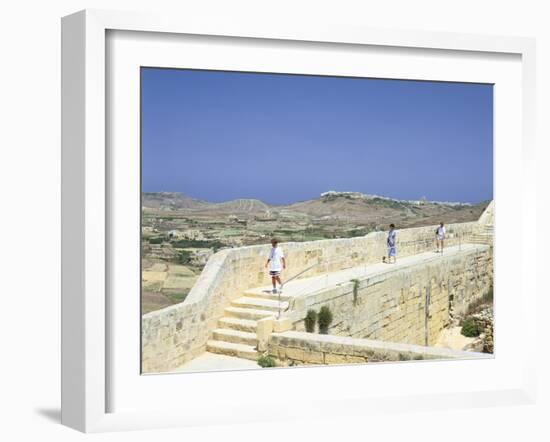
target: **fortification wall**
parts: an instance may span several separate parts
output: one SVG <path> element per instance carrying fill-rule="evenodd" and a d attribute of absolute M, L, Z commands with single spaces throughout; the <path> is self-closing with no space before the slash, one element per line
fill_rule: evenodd
<path fill-rule="evenodd" d="M 220 251 L 211 257 L 198 280 L 184 302 L 144 315 L 142 319 L 142 372 L 169 371 L 205 351 L 206 343 L 230 301 L 242 295 L 245 290 L 269 284 L 269 278 L 264 268 L 269 246 L 245 247 Z M 286 243 L 281 244 L 286 254 L 288 267 L 284 279 L 308 269 L 301 277 L 307 277 L 380 261 L 381 257 L 386 254 L 386 232 L 373 232 L 363 237 L 341 239 Z M 433 249 L 436 225 L 425 227 L 397 230 L 397 252 L 400 257 L 407 256 Z M 447 225 L 447 246 L 466 243 L 479 228 L 478 221 Z"/>
<path fill-rule="evenodd" d="M 324 304 L 331 309 L 334 318 L 329 330 L 329 334 L 421 345 L 433 345 L 437 340 L 441 331 L 449 324 L 452 313 L 462 312 L 470 302 L 484 295 L 492 285 L 493 275 L 493 264 L 492 249 L 486 245 L 469 245 L 465 250 L 449 256 L 435 255 L 434 259 L 420 266 L 414 265 L 394 270 L 389 266 L 388 271 L 375 276 L 359 278 L 358 287 L 355 296 L 353 281 L 345 284 L 301 296 L 295 299 L 293 310 L 289 314 L 294 330 L 305 331 L 304 319 L 309 308 L 318 311 Z"/>
<path fill-rule="evenodd" d="M 492 225 L 494 222 L 494 201 L 495 200 L 491 201 L 482 214 L 477 222 L 481 225 Z"/>

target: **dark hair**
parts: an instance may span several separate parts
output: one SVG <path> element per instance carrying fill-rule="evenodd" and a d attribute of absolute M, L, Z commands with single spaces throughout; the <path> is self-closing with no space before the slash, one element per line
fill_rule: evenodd
<path fill-rule="evenodd" d="M 442 222 L 440 222 L 440 225 L 443 226 L 445 224 Z"/>
<path fill-rule="evenodd" d="M 395 226 L 392 222 L 392 224 L 390 224 L 390 228 L 395 228 Z"/>
<path fill-rule="evenodd" d="M 272 238 L 271 240 L 271 244 L 278 244 L 278 239 L 276 238 Z"/>

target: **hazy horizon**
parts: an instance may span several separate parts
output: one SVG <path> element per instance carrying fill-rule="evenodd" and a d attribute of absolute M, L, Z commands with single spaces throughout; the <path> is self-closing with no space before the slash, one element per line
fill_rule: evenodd
<path fill-rule="evenodd" d="M 302 200 L 297 200 L 286 203 L 275 203 L 257 198 L 244 197 L 240 197 L 227 200 L 215 201 L 202 199 L 181 191 L 143 191 L 144 194 L 163 194 L 161 193 L 170 194 L 177 193 L 190 198 L 211 203 L 220 203 L 238 200 L 239 199 L 243 199 L 258 200 L 271 206 L 283 206 L 291 204 L 321 198 L 321 193 Z M 462 203 L 470 204 L 474 205 L 488 201 L 491 199 L 471 202 L 467 201 L 439 200 L 431 200 L 427 198 L 427 202 L 439 202 Z M 404 201 L 418 201 L 422 199 L 422 197 L 414 199 L 405 199 L 395 198 L 390 195 L 370 194 L 365 195 L 373 195 L 377 197 L 387 198 Z M 364 193 L 350 190 L 344 191 L 331 189 L 330 191 L 346 193 L 347 192 Z"/>
<path fill-rule="evenodd" d="M 329 190 L 358 192 L 405 200 L 417 200 L 424 196 L 431 201 L 467 202 L 473 204 L 493 198 L 493 122 L 493 85 L 419 81 L 367 79 L 294 75 L 142 68 L 142 191 L 147 192 L 179 192 L 196 199 L 217 202 L 239 199 L 257 199 L 272 205 L 281 205 L 312 199 Z"/>

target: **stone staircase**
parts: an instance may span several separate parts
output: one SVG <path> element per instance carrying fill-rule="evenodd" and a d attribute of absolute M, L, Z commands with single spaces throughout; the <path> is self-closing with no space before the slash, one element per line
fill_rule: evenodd
<path fill-rule="evenodd" d="M 218 328 L 213 331 L 211 339 L 207 343 L 207 352 L 221 354 L 253 360 L 257 360 L 258 356 L 257 346 L 258 342 L 256 331 L 258 321 L 264 318 L 277 316 L 279 309 L 279 295 L 259 290 L 250 290 L 245 292 L 243 296 L 232 301 L 230 306 L 225 309 L 224 315 L 218 322 Z M 281 311 L 285 310 L 288 306 L 289 297 L 281 294 Z"/>
<path fill-rule="evenodd" d="M 482 226 L 480 230 L 472 235 L 469 241 L 474 244 L 478 244 L 493 245 L 493 224 L 488 224 L 483 226 Z"/>

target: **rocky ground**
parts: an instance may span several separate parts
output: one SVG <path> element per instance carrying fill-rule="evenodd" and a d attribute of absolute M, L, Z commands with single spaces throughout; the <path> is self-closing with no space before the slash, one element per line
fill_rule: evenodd
<path fill-rule="evenodd" d="M 494 346 L 493 339 L 493 309 L 492 305 L 487 305 L 479 309 L 481 310 L 477 313 L 474 313 L 463 319 L 471 318 L 477 323 L 479 328 L 483 332 L 477 337 L 467 337 L 461 334 L 462 328 L 461 321 L 457 321 L 447 328 L 443 330 L 435 346 L 458 350 L 480 352 L 489 353 L 493 353 Z"/>
<path fill-rule="evenodd" d="M 494 349 L 494 345 L 493 326 L 494 321 L 493 306 L 489 306 L 478 313 L 470 316 L 478 325 L 482 331 L 480 338 L 482 342 L 482 347 L 481 351 L 488 353 L 493 353 Z"/>

